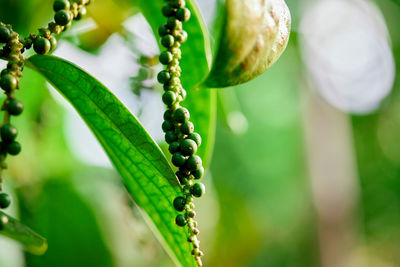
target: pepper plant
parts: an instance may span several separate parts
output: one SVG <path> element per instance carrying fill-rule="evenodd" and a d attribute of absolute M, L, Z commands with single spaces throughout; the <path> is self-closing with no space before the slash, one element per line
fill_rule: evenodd
<path fill-rule="evenodd" d="M 23 37 L 13 30 L 13 26 L 0 22 L 0 57 L 8 62 L 6 67 L 1 73 L 0 85 L 6 96 L 3 106 L 4 117 L 0 130 L 0 171 L 6 170 L 6 156 L 22 153 L 21 144 L 16 141 L 17 130 L 12 123 L 12 117 L 22 114 L 24 106 L 17 98 L 17 94 L 23 94 L 25 89 L 18 86 L 25 66 L 34 69 L 45 77 L 74 107 L 94 134 L 121 177 L 129 193 L 137 204 L 148 216 L 166 249 L 178 265 L 189 266 L 202 266 L 199 234 L 201 226 L 197 225 L 194 199 L 203 196 L 206 187 L 199 181 L 204 175 L 209 163 L 213 145 L 216 102 L 216 88 L 228 87 L 249 81 L 265 71 L 275 62 L 286 47 L 290 30 L 290 15 L 284 0 L 257 1 L 229 0 L 218 5 L 224 15 L 216 21 L 213 48 L 200 12 L 194 0 L 157 0 L 153 1 L 131 0 L 146 18 L 159 42 L 160 52 L 158 61 L 166 67 L 156 77 L 163 86 L 164 91 L 161 97 L 166 107 L 162 129 L 165 133 L 165 141 L 168 145 L 168 151 L 163 152 L 134 115 L 103 85 L 83 69 L 63 59 L 49 55 L 56 49 L 58 36 L 70 28 L 73 20 L 80 20 L 86 13 L 86 8 L 97 4 L 88 0 L 55 0 L 53 5 L 54 19 L 36 33 Z M 45 253 L 47 246 L 45 238 L 1 211 L 0 216 L 0 232 L 22 243 L 29 252 L 40 254 Z M 6 209 L 12 201 L 6 192 L 0 194 L 0 209 Z M 27 57 L 27 50 L 32 48 L 37 55 Z"/>

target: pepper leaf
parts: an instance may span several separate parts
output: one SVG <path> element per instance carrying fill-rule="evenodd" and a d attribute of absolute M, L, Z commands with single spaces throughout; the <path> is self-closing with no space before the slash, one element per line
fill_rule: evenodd
<path fill-rule="evenodd" d="M 181 193 L 180 186 L 174 173 L 160 149 L 139 122 L 114 95 L 97 80 L 78 67 L 62 59 L 52 56 L 41 56 L 37 55 L 32 57 L 27 61 L 27 65 L 33 68 L 43 75 L 58 91 L 66 97 L 78 112 L 92 131 L 102 146 L 122 178 L 128 191 L 136 202 L 148 216 L 151 227 L 164 245 L 165 248 L 174 261 L 184 266 L 194 266 L 195 262 L 190 253 L 191 248 L 187 240 L 188 235 L 185 229 L 176 226 L 174 220 L 178 212 L 174 210 L 172 203 L 174 198 Z"/>
<path fill-rule="evenodd" d="M 271 66 L 279 57 L 286 47 L 289 38 L 291 18 L 289 10 L 284 1 L 285 0 L 248 0 L 244 1 L 240 0 L 226 0 L 225 7 L 225 20 L 222 32 L 218 35 L 220 36 L 218 52 L 215 57 L 210 74 L 205 82 L 206 86 L 212 88 L 232 86 L 247 82 L 261 74 Z"/>

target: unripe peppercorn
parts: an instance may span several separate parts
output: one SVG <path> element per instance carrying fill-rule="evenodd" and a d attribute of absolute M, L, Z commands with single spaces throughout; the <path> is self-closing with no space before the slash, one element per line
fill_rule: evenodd
<path fill-rule="evenodd" d="M 162 14 L 166 17 L 170 17 L 175 15 L 175 10 L 171 5 L 167 4 L 165 4 L 162 8 Z"/>
<path fill-rule="evenodd" d="M 8 208 L 11 203 L 11 199 L 9 195 L 5 193 L 0 193 L 0 208 L 3 209 Z"/>
<path fill-rule="evenodd" d="M 181 125 L 180 128 L 180 129 L 183 134 L 190 135 L 194 130 L 194 126 L 192 122 L 188 121 L 187 121 Z"/>
<path fill-rule="evenodd" d="M 53 10 L 56 12 L 60 10 L 69 10 L 70 8 L 70 2 L 67 0 L 56 0 L 53 5 Z"/>
<path fill-rule="evenodd" d="M 167 120 L 163 122 L 162 126 L 162 130 L 165 132 L 170 131 L 168 130 L 173 130 L 174 126 L 172 122 Z"/>
<path fill-rule="evenodd" d="M 166 24 L 168 28 L 172 30 L 177 29 L 181 29 L 182 27 L 182 22 L 173 17 L 171 17 L 167 20 L 167 24 Z"/>
<path fill-rule="evenodd" d="M 201 179 L 203 177 L 204 173 L 204 168 L 203 166 L 197 170 L 192 171 L 191 173 L 195 179 Z"/>
<path fill-rule="evenodd" d="M 188 37 L 187 32 L 182 30 L 183 31 L 181 31 L 175 36 L 176 40 L 180 43 L 184 43 L 186 42 Z"/>
<path fill-rule="evenodd" d="M 168 83 L 171 78 L 171 74 L 167 70 L 163 70 L 159 72 L 157 76 L 157 80 L 161 83 L 164 84 Z"/>
<path fill-rule="evenodd" d="M 56 51 L 55 50 L 57 46 L 57 39 L 53 36 L 52 35 L 49 39 L 51 45 L 50 52 Z"/>
<path fill-rule="evenodd" d="M 79 20 L 84 16 L 86 15 L 87 11 L 88 10 L 84 7 L 82 7 L 79 11 L 77 15 L 74 19 L 75 20 Z"/>
<path fill-rule="evenodd" d="M 177 140 L 178 138 L 174 131 L 167 131 L 165 135 L 165 141 L 169 144 Z"/>
<path fill-rule="evenodd" d="M 171 3 L 171 5 L 177 8 L 181 8 L 185 7 L 186 3 L 185 0 L 173 0 Z"/>
<path fill-rule="evenodd" d="M 191 14 L 189 9 L 185 8 L 179 8 L 176 13 L 176 18 L 183 22 L 187 22 L 190 18 Z"/>
<path fill-rule="evenodd" d="M 181 153 L 179 152 L 177 152 L 173 154 L 171 160 L 173 164 L 177 167 L 181 167 L 181 166 L 185 165 L 186 161 L 186 157 Z"/>
<path fill-rule="evenodd" d="M 165 51 L 160 54 L 159 59 L 160 63 L 164 64 L 165 65 L 169 64 L 173 59 L 173 55 L 169 51 Z"/>
<path fill-rule="evenodd" d="M 173 111 L 171 110 L 166 110 L 163 115 L 164 120 L 170 120 L 168 121 L 172 120 Z"/>
<path fill-rule="evenodd" d="M 70 13 L 71 12 L 69 12 L 65 10 L 61 10 L 57 11 L 54 17 L 56 23 L 61 26 L 65 26 L 71 22 L 72 17 Z"/>
<path fill-rule="evenodd" d="M 190 191 L 192 195 L 196 197 L 200 197 L 204 195 L 205 191 L 205 187 L 204 184 L 200 183 L 196 183 L 191 187 Z"/>
<path fill-rule="evenodd" d="M 163 94 L 162 99 L 164 103 L 165 104 L 169 106 L 175 103 L 176 101 L 176 94 L 173 92 L 171 91 L 167 91 Z"/>
<path fill-rule="evenodd" d="M 175 221 L 177 225 L 182 227 L 186 225 L 187 224 L 187 220 L 185 216 L 183 214 L 179 214 L 178 216 L 177 214 Z"/>
<path fill-rule="evenodd" d="M 178 142 L 172 142 L 169 147 L 168 149 L 171 154 L 175 154 L 173 153 L 179 152 L 180 148 L 180 143 Z"/>
<path fill-rule="evenodd" d="M 6 68 L 2 70 L 0 74 L 0 76 L 2 76 L 9 73 L 10 71 Z"/>
<path fill-rule="evenodd" d="M 172 35 L 168 34 L 164 35 L 161 39 L 161 43 L 163 46 L 168 48 L 173 46 L 173 45 L 175 41 L 174 37 Z"/>
<path fill-rule="evenodd" d="M 7 92 L 11 91 L 16 89 L 18 85 L 18 81 L 17 80 L 12 74 L 8 73 L 6 74 L 1 76 L 0 79 L 0 87 Z"/>
<path fill-rule="evenodd" d="M 4 26 L 0 26 L 0 43 L 4 43 L 8 42 L 11 37 L 11 33 L 9 29 L 8 28 Z"/>
<path fill-rule="evenodd" d="M 51 47 L 51 44 L 49 40 L 45 38 L 41 37 L 39 37 L 35 39 L 33 46 L 35 52 L 39 54 L 46 54 L 50 51 Z"/>
<path fill-rule="evenodd" d="M 21 146 L 19 142 L 14 141 L 10 143 L 7 147 L 7 153 L 9 153 L 11 155 L 18 155 L 21 151 Z"/>
<path fill-rule="evenodd" d="M 178 122 L 179 123 L 183 123 L 189 120 L 190 116 L 190 114 L 188 110 L 186 108 L 180 107 L 174 111 L 173 116 L 174 120 Z"/>
<path fill-rule="evenodd" d="M 193 133 L 189 135 L 188 138 L 193 140 L 198 144 L 196 145 L 200 146 L 202 141 L 201 136 L 197 133 Z"/>
<path fill-rule="evenodd" d="M 200 157 L 196 155 L 193 155 L 189 157 L 186 162 L 186 165 L 185 165 L 188 170 L 193 171 L 200 169 L 202 166 L 202 161 Z"/>
<path fill-rule="evenodd" d="M 185 208 L 186 202 L 185 198 L 181 197 L 176 197 L 173 202 L 174 207 L 177 211 L 182 212 Z"/>
<path fill-rule="evenodd" d="M 158 34 L 162 37 L 168 34 L 169 32 L 169 30 L 167 26 L 165 25 L 161 25 L 158 29 Z"/>
<path fill-rule="evenodd" d="M 9 124 L 5 124 L 1 126 L 0 130 L 0 134 L 2 141 L 6 142 L 10 142 L 14 140 L 18 133 L 17 129 L 13 126 Z"/>
<path fill-rule="evenodd" d="M 22 113 L 24 107 L 22 103 L 16 99 L 12 99 L 6 103 L 6 110 L 10 113 L 8 114 L 14 115 L 18 115 Z"/>
<path fill-rule="evenodd" d="M 189 156 L 193 155 L 197 150 L 197 146 L 196 142 L 190 139 L 185 139 L 181 141 L 180 145 L 181 151 L 184 155 Z"/>

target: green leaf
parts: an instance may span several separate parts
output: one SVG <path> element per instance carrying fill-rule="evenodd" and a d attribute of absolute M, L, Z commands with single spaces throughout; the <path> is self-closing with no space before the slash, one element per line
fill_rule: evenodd
<path fill-rule="evenodd" d="M 194 0 L 186 0 L 186 6 L 191 12 L 191 17 L 189 21 L 184 23 L 183 27 L 188 33 L 188 40 L 181 46 L 182 54 L 182 59 L 180 60 L 180 64 L 182 71 L 182 75 L 181 80 L 184 88 L 191 90 L 201 83 L 209 73 L 211 60 L 211 47 L 208 32 L 199 10 Z M 167 19 L 161 13 L 162 6 L 167 3 L 163 0 L 132 0 L 133 4 L 138 6 L 150 25 L 157 40 L 161 50 L 165 50 L 159 43 L 158 27 L 166 23 Z"/>
<path fill-rule="evenodd" d="M 271 66 L 279 57 L 286 47 L 289 38 L 290 28 L 290 13 L 288 8 L 283 0 L 268 0 L 264 1 L 252 0 L 227 0 L 225 4 L 225 20 L 222 32 L 220 35 L 219 48 L 212 67 L 211 72 L 204 85 L 211 88 L 226 87 L 247 82 L 261 74 Z"/>
<path fill-rule="evenodd" d="M 41 255 L 45 253 L 47 249 L 48 245 L 47 244 L 47 240 L 38 234 L 28 227 L 18 221 L 12 217 L 0 211 L 0 233 L 18 242 L 23 245 L 25 250 L 33 254 Z"/>
<path fill-rule="evenodd" d="M 64 60 L 51 56 L 37 56 L 30 57 L 27 63 L 47 78 L 71 103 L 79 113 L 101 144 L 121 176 L 129 192 L 137 203 L 149 217 L 153 230 L 161 235 L 160 239 L 164 244 L 166 249 L 174 260 L 185 266 L 194 266 L 195 262 L 190 253 L 190 244 L 186 241 L 188 236 L 185 228 L 176 227 L 174 220 L 178 213 L 174 209 L 172 203 L 174 198 L 182 192 L 176 177 L 166 159 L 157 145 L 138 121 L 109 90 L 94 78 L 76 66 Z"/>

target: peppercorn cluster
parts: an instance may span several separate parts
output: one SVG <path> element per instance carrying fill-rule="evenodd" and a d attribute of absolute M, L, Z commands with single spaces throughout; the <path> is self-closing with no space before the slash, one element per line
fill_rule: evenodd
<path fill-rule="evenodd" d="M 30 49 L 33 46 L 34 51 L 39 54 L 46 54 L 54 51 L 57 45 L 57 41 L 53 34 L 59 34 L 67 29 L 71 26 L 72 20 L 79 20 L 86 12 L 85 6 L 89 4 L 91 0 L 78 0 L 74 1 L 62 0 L 55 0 L 53 7 L 55 12 L 54 21 L 49 23 L 47 28 L 43 28 L 39 29 L 39 34 L 31 34 L 23 39 L 19 39 L 19 34 L 14 31 L 11 26 L 0 22 L 0 58 L 8 62 L 6 68 L 0 72 L 0 87 L 4 92 L 6 98 L 2 106 L 4 113 L 4 118 L 0 128 L 0 209 L 5 209 L 10 205 L 11 201 L 10 197 L 7 193 L 2 193 L 2 172 L 6 167 L 5 158 L 9 155 L 18 155 L 21 151 L 21 146 L 19 142 L 15 141 L 18 133 L 17 129 L 11 123 L 12 116 L 17 116 L 21 114 L 24 108 L 23 104 L 15 97 L 16 90 L 19 89 L 19 81 L 22 75 L 25 60 L 23 54 L 26 49 Z"/>
<path fill-rule="evenodd" d="M 193 197 L 200 197 L 205 193 L 205 188 L 203 184 L 195 181 L 203 177 L 204 171 L 201 158 L 195 154 L 201 144 L 201 138 L 199 134 L 194 131 L 194 126 L 190 119 L 190 114 L 188 110 L 180 105 L 186 96 L 186 91 L 182 86 L 180 79 L 181 75 L 181 69 L 178 62 L 181 58 L 181 44 L 187 40 L 188 34 L 182 29 L 182 23 L 188 21 L 190 17 L 190 10 L 184 6 L 186 5 L 185 0 L 167 0 L 167 2 L 162 8 L 162 13 L 167 19 L 167 23 L 159 27 L 158 32 L 161 38 L 160 43 L 167 49 L 159 55 L 159 61 L 166 66 L 157 76 L 158 81 L 163 84 L 164 90 L 162 99 L 167 108 L 164 114 L 164 121 L 161 127 L 165 133 L 165 140 L 169 145 L 169 151 L 172 155 L 171 162 L 178 168 L 176 175 L 182 187 L 183 196 L 179 196 L 174 199 L 173 204 L 174 208 L 180 213 L 175 219 L 176 224 L 182 227 L 187 225 L 189 233 L 188 242 L 192 242 L 193 248 L 192 252 L 199 267 L 202 266 L 200 257 L 204 254 L 199 250 L 199 245 L 197 223 L 194 219 L 196 215 L 194 210 Z"/>

